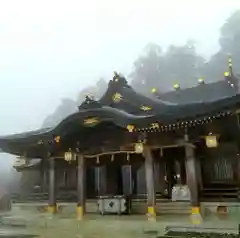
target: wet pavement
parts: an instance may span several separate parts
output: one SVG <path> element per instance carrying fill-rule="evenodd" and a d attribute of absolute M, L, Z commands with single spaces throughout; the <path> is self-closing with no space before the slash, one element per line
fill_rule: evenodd
<path fill-rule="evenodd" d="M 212 232 L 216 231 L 220 232 L 235 233 L 238 231 L 238 225 L 240 222 L 240 216 L 230 217 L 205 217 L 200 225 L 193 225 L 190 216 L 185 215 L 179 216 L 168 216 L 166 215 L 158 217 L 156 222 L 152 221 L 147 221 L 147 219 L 144 215 L 134 216 L 135 215 L 127 216 L 112 216 L 86 215 L 82 221 L 77 220 L 75 214 L 53 215 L 45 213 L 38 213 L 34 214 L 30 212 L 13 213 L 9 213 L 1 214 L 0 219 L 0 237 L 17 237 L 16 234 L 21 235 L 22 238 L 26 238 L 30 235 L 35 235 L 41 238 L 63 238 L 67 237 L 86 238 L 109 238 L 107 237 L 121 238 L 125 237 L 136 238 L 157 237 L 157 235 L 163 235 L 165 231 L 165 227 L 168 226 L 182 227 L 182 228 L 191 226 L 193 230 L 201 229 L 205 228 Z"/>

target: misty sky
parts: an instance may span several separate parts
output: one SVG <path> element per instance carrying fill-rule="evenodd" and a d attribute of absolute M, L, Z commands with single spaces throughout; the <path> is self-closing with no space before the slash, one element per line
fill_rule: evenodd
<path fill-rule="evenodd" d="M 218 50 L 218 32 L 225 19 L 236 9 L 240 7 L 240 0 L 221 1 L 175 0 L 162 1 L 158 0 L 102 0 L 74 1 L 68 0 L 64 1 L 58 0 L 1 0 L 0 5 L 0 107 L 0 135 L 19 132 L 40 128 L 44 118 L 54 110 L 59 103 L 61 98 L 66 97 L 76 98 L 78 91 L 83 87 L 92 84 L 102 76 L 109 80 L 114 69 L 125 74 L 129 74 L 134 60 L 148 42 L 154 42 L 164 47 L 171 43 L 182 44 L 189 38 L 197 40 L 197 46 L 201 54 L 208 56 Z"/>

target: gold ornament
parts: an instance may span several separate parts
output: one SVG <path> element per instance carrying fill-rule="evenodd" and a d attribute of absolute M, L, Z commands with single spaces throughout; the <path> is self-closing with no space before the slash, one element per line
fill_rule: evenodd
<path fill-rule="evenodd" d="M 54 139 L 54 140 L 56 143 L 60 143 L 60 138 L 61 140 L 60 136 L 56 136 Z"/>
<path fill-rule="evenodd" d="M 99 121 L 97 117 L 91 117 L 93 118 L 88 118 L 84 120 L 84 124 L 87 125 L 97 124 Z"/>
<path fill-rule="evenodd" d="M 134 125 L 129 125 L 131 124 L 127 125 L 127 129 L 129 132 L 133 132 L 135 128 Z"/>
<path fill-rule="evenodd" d="M 140 109 L 144 111 L 149 111 L 153 109 L 151 107 L 142 105 L 140 108 Z"/>
<path fill-rule="evenodd" d="M 117 92 L 112 96 L 112 100 L 116 103 L 121 102 L 119 101 L 123 100 L 123 97 L 120 93 Z"/>

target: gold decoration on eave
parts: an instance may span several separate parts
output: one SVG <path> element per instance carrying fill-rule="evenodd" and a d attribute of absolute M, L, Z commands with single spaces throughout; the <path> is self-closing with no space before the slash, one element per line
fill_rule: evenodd
<path fill-rule="evenodd" d="M 152 109 L 152 107 L 148 106 L 146 106 L 142 105 L 141 107 L 140 105 L 140 110 L 147 111 L 153 110 Z"/>
<path fill-rule="evenodd" d="M 151 123 L 151 124 L 150 128 L 155 129 L 159 129 L 160 127 L 158 123 Z"/>
<path fill-rule="evenodd" d="M 127 129 L 129 132 L 133 132 L 135 128 L 135 126 L 133 125 L 129 125 L 131 124 L 127 125 Z"/>
<path fill-rule="evenodd" d="M 42 140 L 40 140 L 36 143 L 39 145 L 44 144 L 44 141 Z"/>
<path fill-rule="evenodd" d="M 92 118 L 88 118 L 84 120 L 84 125 L 90 125 L 97 124 L 99 121 L 97 117 L 90 117 Z"/>
<path fill-rule="evenodd" d="M 56 143 L 60 143 L 60 138 L 61 140 L 60 136 L 56 136 L 54 139 L 54 140 Z"/>
<path fill-rule="evenodd" d="M 123 97 L 120 93 L 116 92 L 112 97 L 112 100 L 117 103 L 121 101 L 122 99 L 123 101 Z"/>

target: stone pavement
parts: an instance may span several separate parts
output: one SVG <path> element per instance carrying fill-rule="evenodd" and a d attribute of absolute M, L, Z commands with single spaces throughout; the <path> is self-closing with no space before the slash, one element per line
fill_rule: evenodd
<path fill-rule="evenodd" d="M 77 220 L 75 214 L 63 215 L 52 215 L 45 213 L 38 213 L 34 214 L 30 212 L 22 212 L 18 214 L 9 212 L 1 215 L 1 220 L 2 229 L 11 230 L 16 230 L 21 233 L 35 234 L 42 238 L 63 238 L 67 237 L 86 238 L 109 238 L 125 238 L 127 237 L 132 238 L 139 237 L 137 238 L 155 237 L 164 233 L 165 227 L 170 225 L 181 226 L 192 225 L 190 217 L 186 215 L 180 216 L 159 216 L 156 222 L 147 221 L 146 216 L 110 216 L 90 215 L 86 215 L 82 221 Z M 216 218 L 210 217 L 212 218 L 204 218 L 202 224 L 197 226 L 231 233 L 233 232 L 237 232 L 238 224 L 240 221 L 240 217 L 230 217 Z"/>

